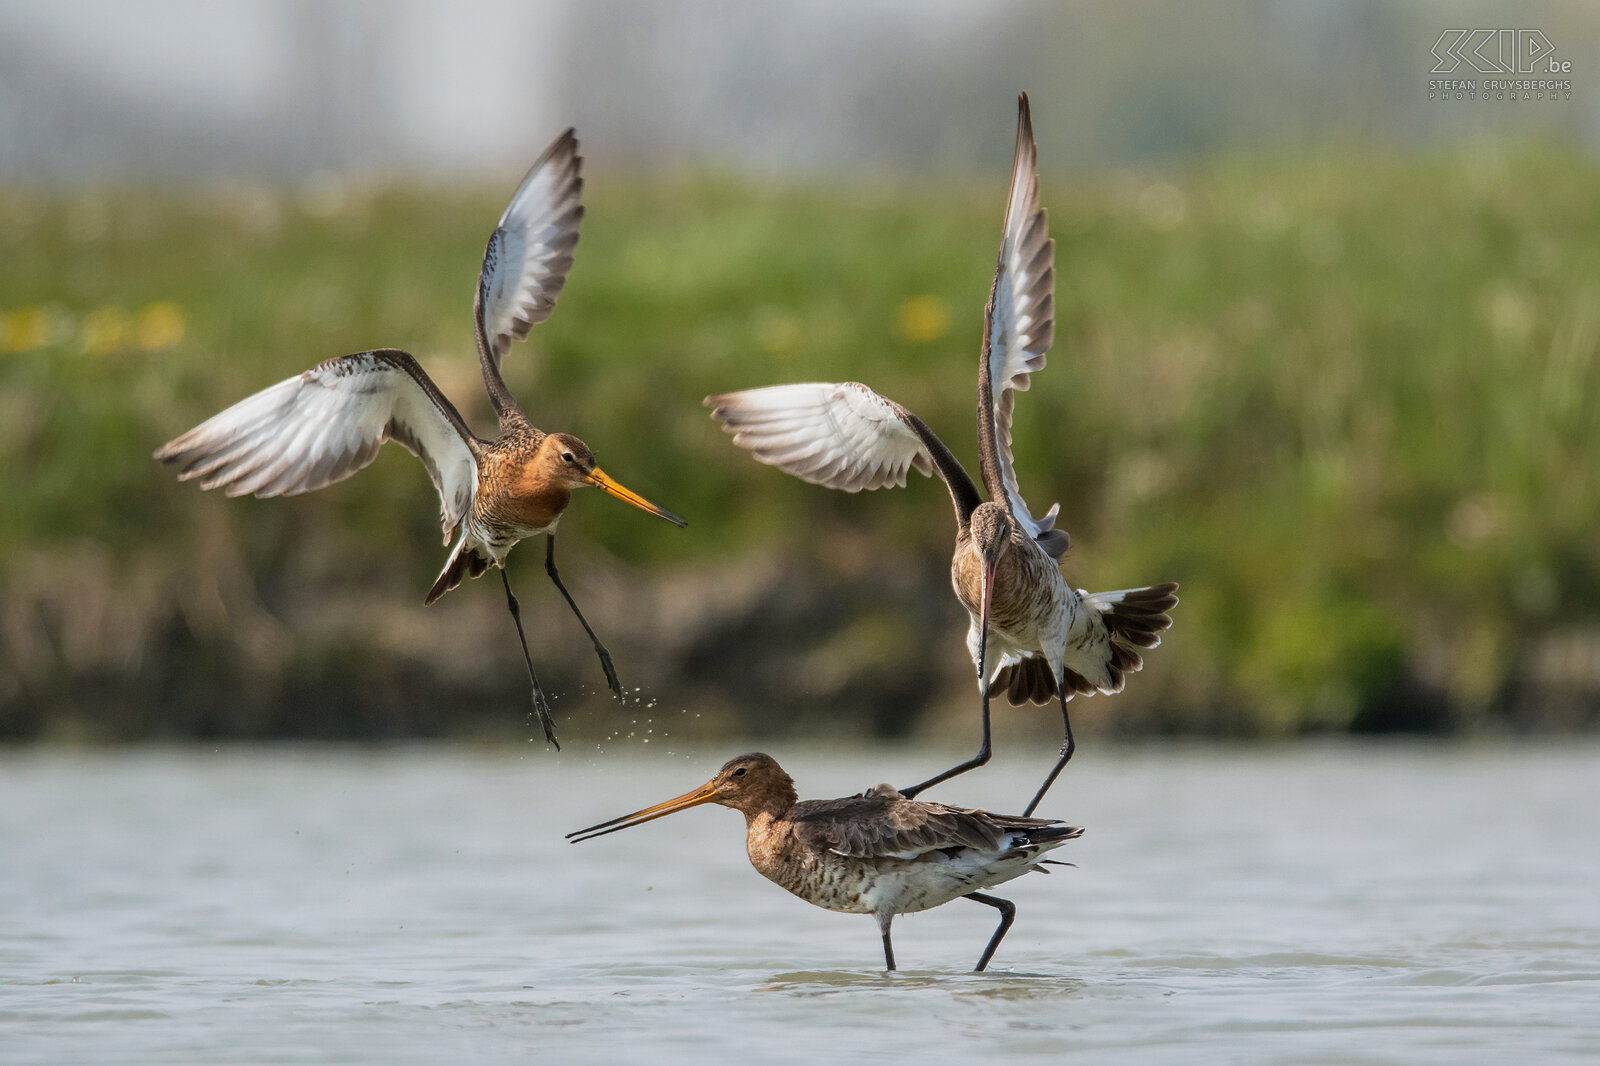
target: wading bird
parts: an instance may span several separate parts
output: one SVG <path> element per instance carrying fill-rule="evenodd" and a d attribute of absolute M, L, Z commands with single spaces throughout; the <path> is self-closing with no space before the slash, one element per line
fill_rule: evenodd
<path fill-rule="evenodd" d="M 424 600 L 427 605 L 492 565 L 499 569 L 525 661 L 535 710 L 549 742 L 558 747 L 550 707 L 534 671 L 516 597 L 505 573 L 505 557 L 517 542 L 543 532 L 547 538 L 545 569 L 592 641 L 613 694 L 623 696 L 612 658 L 561 581 L 553 553 L 556 528 L 574 490 L 591 485 L 681 527 L 686 523 L 605 475 L 586 443 L 566 433 L 545 433 L 532 424 L 504 383 L 499 366 L 509 346 L 550 315 L 570 269 L 582 214 L 579 145 L 570 127 L 534 162 L 488 240 L 474 300 L 474 326 L 482 376 L 500 426 L 494 439 L 480 439 L 408 352 L 383 348 L 333 359 L 245 399 L 163 446 L 154 457 L 177 467 L 179 479 L 199 478 L 202 489 L 223 488 L 227 494 L 266 497 L 304 493 L 338 482 L 371 463 L 384 441 L 395 440 L 421 460 L 440 496 L 445 545 L 454 544 L 445 567 Z"/>
<path fill-rule="evenodd" d="M 889 928 L 896 914 L 920 912 L 963 897 L 998 909 L 1001 920 L 974 969 L 983 972 L 1016 916 L 1013 902 L 980 892 L 1032 871 L 1045 872 L 1042 855 L 1084 832 L 1054 820 L 999 815 L 908 799 L 886 784 L 854 797 L 798 802 L 792 779 L 768 754 L 752 753 L 730 760 L 703 787 L 649 808 L 566 835 L 574 844 L 709 802 L 739 810 L 747 822 L 747 854 L 756 871 L 805 901 L 835 912 L 874 915 L 881 933 L 886 969 L 896 970 Z"/>
<path fill-rule="evenodd" d="M 905 484 L 907 471 L 938 472 L 951 494 L 958 526 L 950 577 L 957 597 L 971 615 L 967 644 L 977 672 L 982 704 L 982 739 L 978 755 L 903 792 L 906 797 L 989 761 L 991 689 L 1003 689 L 1013 704 L 1060 702 L 1065 737 L 1057 761 L 1024 812 L 1031 815 L 1075 750 L 1067 703 L 1076 693 L 1121 692 L 1126 675 L 1143 667 L 1137 648 L 1154 648 L 1171 621 L 1166 612 L 1177 603 L 1175 584 L 1092 594 L 1070 587 L 1058 568 L 1071 539 L 1054 526 L 1059 504 L 1035 519 L 1019 489 L 1010 446 L 1014 392 L 1027 390 L 1053 339 L 1054 241 L 1047 236 L 1046 216 L 1039 204 L 1037 160 L 1027 96 L 1023 93 L 1001 246 L 985 314 L 977 403 L 978 447 L 987 503 L 955 456 L 921 419 L 899 404 L 857 382 L 780 385 L 706 397 L 714 416 L 753 457 L 810 482 L 850 492 Z"/>

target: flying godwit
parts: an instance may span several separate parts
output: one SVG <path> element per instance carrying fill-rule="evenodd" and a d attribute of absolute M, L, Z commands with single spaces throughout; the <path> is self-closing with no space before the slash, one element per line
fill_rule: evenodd
<path fill-rule="evenodd" d="M 1053 251 L 1038 193 L 1037 162 L 1028 98 L 1020 98 L 1017 138 L 1000 250 L 985 315 L 977 403 L 978 447 L 987 503 L 959 461 L 922 420 L 899 404 L 856 382 L 782 385 L 706 397 L 714 416 L 753 457 L 810 482 L 851 492 L 903 484 L 912 466 L 926 476 L 937 470 L 951 494 L 958 526 L 950 574 L 955 593 L 971 615 L 967 645 L 976 668 L 982 704 L 982 740 L 977 756 L 902 792 L 906 797 L 987 762 L 990 755 L 990 690 L 1003 688 L 1012 704 L 1060 702 L 1064 732 L 1058 760 L 1024 812 L 1031 815 L 1075 750 L 1067 703 L 1076 693 L 1121 692 L 1126 675 L 1143 667 L 1137 648 L 1154 648 L 1171 621 L 1166 612 L 1177 603 L 1175 584 L 1092 594 L 1069 586 L 1058 567 L 1071 539 L 1054 527 L 1059 505 L 1035 519 L 1020 492 L 1011 451 L 1012 393 L 1026 390 L 1053 340 Z"/>
<path fill-rule="evenodd" d="M 480 439 L 408 352 L 383 348 L 333 359 L 245 399 L 163 446 L 154 457 L 178 468 L 179 479 L 201 478 L 201 488 L 266 497 L 304 493 L 337 482 L 371 463 L 383 442 L 393 439 L 421 460 L 439 494 L 445 545 L 455 542 L 444 569 L 424 600 L 428 604 L 491 566 L 499 569 L 525 661 L 535 709 L 549 742 L 559 748 L 549 704 L 534 671 L 516 597 L 505 573 L 506 556 L 517 542 L 543 532 L 547 538 L 545 569 L 591 639 L 613 694 L 623 695 L 612 659 L 560 579 L 554 553 L 555 531 L 574 489 L 592 485 L 681 527 L 686 522 L 614 481 L 598 467 L 589 446 L 570 434 L 543 432 L 532 424 L 503 381 L 499 365 L 509 346 L 550 315 L 570 269 L 582 214 L 579 144 L 569 127 L 532 165 L 488 240 L 474 299 L 474 324 L 482 377 L 500 423 L 494 439 Z"/>
<path fill-rule="evenodd" d="M 759 873 L 803 900 L 834 912 L 874 915 L 880 930 L 887 971 L 896 969 L 889 928 L 895 915 L 927 910 L 963 897 L 998 909 L 1001 920 L 974 969 L 983 972 L 1015 917 L 1013 902 L 979 892 L 1033 871 L 1044 872 L 1042 855 L 1084 832 L 1054 820 L 1009 816 L 911 800 L 886 784 L 848 798 L 798 802 L 792 778 L 768 755 L 755 752 L 728 761 L 709 782 L 698 789 L 631 814 L 566 835 L 574 843 L 630 827 L 701 804 L 714 803 L 740 811 L 746 817 L 748 858 Z"/>

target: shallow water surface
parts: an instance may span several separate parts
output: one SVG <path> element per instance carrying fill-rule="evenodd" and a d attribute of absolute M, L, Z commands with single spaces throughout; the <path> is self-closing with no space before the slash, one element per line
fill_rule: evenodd
<path fill-rule="evenodd" d="M 696 787 L 735 751 L 608 750 L 561 754 L 426 748 L 31 752 L 0 754 L 0 1063 L 364 1063 L 830 1061 L 872 1054 L 929 1062 L 1052 1062 L 1073 1051 L 1095 1062 L 1387 1063 L 1590 1062 L 1600 1051 L 1600 748 L 1589 742 L 1558 747 L 1082 748 L 1042 810 L 1089 830 L 1053 855 L 1077 864 L 1003 886 L 1020 913 L 987 974 L 968 973 L 994 926 L 993 910 L 964 901 L 895 922 L 898 973 L 885 975 L 872 919 L 827 913 L 792 898 L 748 868 L 738 814 L 707 807 L 575 846 L 561 834 Z M 885 779 L 905 784 L 955 761 L 952 753 L 900 751 L 837 753 L 774 747 L 806 797 L 844 795 Z M 1049 760 L 1003 751 L 991 766 L 946 784 L 928 798 L 1011 811 L 1024 804 Z"/>

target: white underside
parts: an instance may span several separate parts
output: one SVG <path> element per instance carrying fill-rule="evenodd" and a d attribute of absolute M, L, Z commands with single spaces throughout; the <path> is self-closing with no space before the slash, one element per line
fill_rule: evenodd
<path fill-rule="evenodd" d="M 939 906 L 971 893 L 1002 884 L 1028 872 L 1042 855 L 1042 850 L 1007 852 L 981 852 L 966 847 L 953 855 L 931 853 L 880 872 L 871 886 L 861 894 L 859 912 L 886 915 L 919 912 Z"/>
<path fill-rule="evenodd" d="M 992 684 L 1001 670 L 1028 657 L 1045 658 L 1058 684 L 1068 668 L 1083 677 L 1102 692 L 1113 691 L 1113 682 L 1108 669 L 1110 635 L 1097 609 L 1086 604 L 1080 591 L 1071 589 L 1058 571 L 1052 571 L 1048 579 L 1060 587 L 1049 590 L 1052 602 L 1064 605 L 1043 621 L 1011 629 L 990 626 L 987 644 L 984 649 L 986 682 Z M 969 608 L 968 650 L 974 664 L 978 662 L 981 625 L 979 614 Z"/>

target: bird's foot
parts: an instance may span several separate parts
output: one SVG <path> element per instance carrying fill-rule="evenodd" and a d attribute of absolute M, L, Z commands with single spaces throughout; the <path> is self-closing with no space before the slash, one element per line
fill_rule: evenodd
<path fill-rule="evenodd" d="M 599 648 L 598 652 L 602 668 L 606 678 L 608 686 L 618 701 L 624 701 L 624 695 L 612 656 L 605 648 Z"/>
<path fill-rule="evenodd" d="M 532 701 L 535 714 L 543 729 L 547 742 L 558 751 L 562 749 L 555 732 L 552 710 L 541 688 L 535 687 L 532 690 Z"/>

